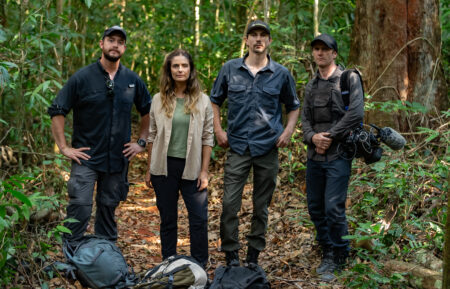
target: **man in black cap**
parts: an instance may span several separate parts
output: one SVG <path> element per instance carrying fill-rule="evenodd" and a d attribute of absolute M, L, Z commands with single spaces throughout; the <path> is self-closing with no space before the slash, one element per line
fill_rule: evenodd
<path fill-rule="evenodd" d="M 148 134 L 149 114 L 151 99 L 145 84 L 135 73 L 120 64 L 120 59 L 125 51 L 127 36 L 125 31 L 120 26 L 113 26 L 104 31 L 100 44 L 102 54 L 98 61 L 79 70 L 72 76 L 60 91 L 47 111 L 52 119 L 52 133 L 61 153 L 72 160 L 72 166 L 70 178 L 68 185 L 69 203 L 67 207 L 67 218 L 72 218 L 79 221 L 66 223 L 66 227 L 71 230 L 71 234 L 65 234 L 64 238 L 71 242 L 79 241 L 86 231 L 92 211 L 94 187 L 97 183 L 95 234 L 115 241 L 117 237 L 117 226 L 115 220 L 115 210 L 119 203 L 126 199 L 129 184 L 127 179 L 128 163 L 136 154 L 144 151 Z M 133 102 L 141 115 L 139 138 L 138 142 L 131 142 L 131 111 Z M 64 133 L 65 116 L 73 109 L 73 125 L 72 146 L 67 145 Z"/>
<path fill-rule="evenodd" d="M 238 251 L 240 247 L 238 230 L 239 220 L 237 215 L 241 208 L 243 188 L 246 183 L 251 168 L 253 167 L 253 214 L 250 234 L 247 235 L 248 247 L 246 262 L 253 267 L 257 264 L 259 253 L 265 248 L 265 234 L 267 227 L 269 205 L 276 186 L 278 167 L 278 148 L 287 146 L 289 142 L 299 115 L 299 101 L 296 94 L 295 82 L 287 69 L 270 58 L 268 51 L 271 41 L 269 24 L 259 20 L 249 23 L 245 40 L 249 52 L 242 58 L 230 60 L 222 67 L 211 91 L 211 98 L 214 115 L 214 128 L 218 144 L 224 148 L 230 147 L 225 165 L 224 180 L 223 208 L 220 225 L 221 246 L 226 255 L 227 265 L 239 265 L 239 258 Z M 228 97 L 228 128 L 225 132 L 221 126 L 220 107 Z M 287 114 L 287 123 L 284 129 L 282 121 L 282 104 L 284 104 Z"/>
<path fill-rule="evenodd" d="M 321 247 L 322 251 L 322 261 L 316 271 L 324 280 L 329 281 L 334 279 L 333 271 L 341 269 L 345 265 L 349 250 L 349 241 L 341 238 L 348 234 L 345 207 L 349 179 L 351 171 L 351 160 L 340 157 L 338 150 L 338 142 L 346 137 L 349 131 L 362 123 L 364 112 L 364 97 L 360 77 L 352 71 L 349 77 L 349 103 L 346 108 L 341 94 L 340 81 L 343 69 L 335 64 L 338 51 L 338 47 L 334 38 L 326 33 L 315 37 L 311 43 L 313 59 L 319 69 L 314 77 L 306 86 L 302 116 L 303 140 L 308 145 L 307 156 L 306 187 L 309 213 L 317 231 L 316 239 Z"/>

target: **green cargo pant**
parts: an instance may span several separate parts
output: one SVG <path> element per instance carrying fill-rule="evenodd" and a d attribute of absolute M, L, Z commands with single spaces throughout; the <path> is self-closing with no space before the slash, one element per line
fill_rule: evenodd
<path fill-rule="evenodd" d="M 276 184 L 278 169 L 278 150 L 275 148 L 265 155 L 254 157 L 251 156 L 248 150 L 242 156 L 230 150 L 227 154 L 227 159 L 225 163 L 223 204 L 220 225 L 221 246 L 224 251 L 232 251 L 240 248 L 239 241 L 239 233 L 238 228 L 239 224 L 238 213 L 241 209 L 243 188 L 248 178 L 251 167 L 253 167 L 253 214 L 250 234 L 247 237 L 248 245 L 260 251 L 264 249 L 265 245 L 265 233 L 267 228 L 268 214 L 268 207 L 271 201 Z"/>

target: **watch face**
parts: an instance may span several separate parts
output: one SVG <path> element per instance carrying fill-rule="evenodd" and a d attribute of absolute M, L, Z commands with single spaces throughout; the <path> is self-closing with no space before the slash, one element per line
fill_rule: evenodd
<path fill-rule="evenodd" d="M 140 139 L 137 141 L 138 145 L 139 145 L 143 147 L 147 146 L 146 145 L 146 141 L 142 139 Z"/>

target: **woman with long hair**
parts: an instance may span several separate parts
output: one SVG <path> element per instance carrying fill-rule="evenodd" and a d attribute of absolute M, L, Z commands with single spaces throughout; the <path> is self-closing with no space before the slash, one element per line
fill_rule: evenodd
<path fill-rule="evenodd" d="M 191 55 L 186 51 L 178 48 L 166 56 L 161 72 L 160 85 L 160 92 L 153 97 L 150 113 L 150 123 L 148 143 L 148 168 L 145 179 L 147 186 L 154 188 L 161 220 L 160 227 L 161 248 L 163 260 L 176 254 L 177 238 L 178 199 L 180 191 L 188 211 L 191 255 L 205 268 L 208 259 L 207 210 L 207 202 L 208 169 L 213 143 L 213 113 L 209 98 L 206 94 L 202 93 L 196 70 Z"/>

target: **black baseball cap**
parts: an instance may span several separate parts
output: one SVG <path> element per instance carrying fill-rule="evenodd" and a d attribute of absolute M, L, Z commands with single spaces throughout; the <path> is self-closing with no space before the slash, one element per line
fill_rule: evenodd
<path fill-rule="evenodd" d="M 270 35 L 270 28 L 268 24 L 263 21 L 259 20 L 254 20 L 256 21 L 251 22 L 248 26 L 246 34 L 248 35 L 251 31 L 257 29 L 261 29 L 265 31 Z"/>
<path fill-rule="evenodd" d="M 326 46 L 338 52 L 338 48 L 336 40 L 331 36 L 327 34 L 324 33 L 317 36 L 313 39 L 311 43 L 311 47 L 313 47 L 315 43 L 316 43 L 319 41 L 323 42 Z"/>
<path fill-rule="evenodd" d="M 127 36 L 125 30 L 119 26 L 116 25 L 106 29 L 104 32 L 103 37 L 102 39 L 106 38 L 105 37 L 110 35 L 115 32 L 118 32 L 122 34 L 126 42 L 127 38 Z"/>

